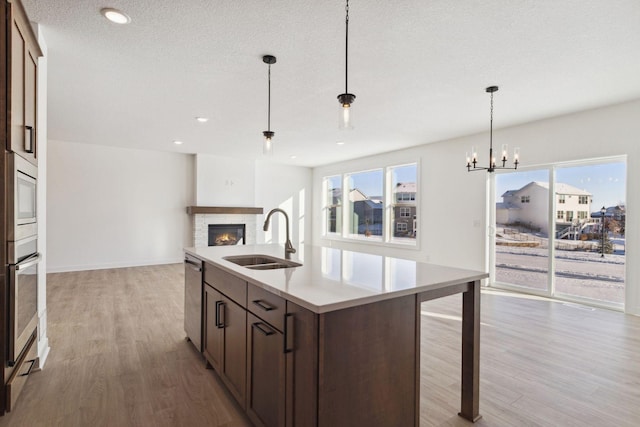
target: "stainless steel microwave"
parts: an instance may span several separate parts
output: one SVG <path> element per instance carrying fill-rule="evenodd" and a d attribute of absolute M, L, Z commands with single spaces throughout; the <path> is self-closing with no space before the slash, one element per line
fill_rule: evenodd
<path fill-rule="evenodd" d="M 15 153 L 10 153 L 7 157 L 7 169 L 9 176 L 8 194 L 7 201 L 9 205 L 7 220 L 8 225 L 7 230 L 7 240 L 12 241 L 20 240 L 37 234 L 37 167 Z"/>

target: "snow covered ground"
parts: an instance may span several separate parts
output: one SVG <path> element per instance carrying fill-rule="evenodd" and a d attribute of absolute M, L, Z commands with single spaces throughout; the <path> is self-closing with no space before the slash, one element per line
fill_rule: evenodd
<path fill-rule="evenodd" d="M 575 250 L 564 250 L 556 249 L 555 256 L 555 290 L 559 293 L 615 303 L 624 303 L 625 273 L 625 243 L 623 238 L 614 239 L 615 254 L 605 254 L 603 258 L 600 253 Z M 549 263 L 547 247 L 519 247 L 496 245 L 496 281 L 536 289 L 547 289 Z M 532 240 L 540 240 L 540 236 L 532 236 Z M 547 246 L 544 241 L 541 246 Z M 559 243 L 566 244 L 564 240 Z M 576 245 L 583 243 L 578 241 Z"/>

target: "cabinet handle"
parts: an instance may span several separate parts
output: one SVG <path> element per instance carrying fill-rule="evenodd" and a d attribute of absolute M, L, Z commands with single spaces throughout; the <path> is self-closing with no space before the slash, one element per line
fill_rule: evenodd
<path fill-rule="evenodd" d="M 277 308 L 266 303 L 261 300 L 254 300 L 253 303 L 254 304 L 258 306 L 265 311 L 271 311 Z"/>
<path fill-rule="evenodd" d="M 31 126 L 25 126 L 25 143 L 24 141 L 25 147 L 25 152 L 29 153 L 33 153 L 34 152 L 33 139 L 33 127 Z"/>
<path fill-rule="evenodd" d="M 33 360 L 27 361 L 31 363 L 30 367 L 29 368 L 26 373 L 23 373 L 18 376 L 28 376 L 31 372 L 36 361 L 36 359 L 31 359 Z"/>
<path fill-rule="evenodd" d="M 290 319 L 293 320 L 293 316 L 295 316 L 291 313 L 286 313 L 284 316 L 284 340 L 283 338 L 284 346 L 283 351 L 285 354 L 293 351 L 293 345 L 289 346 L 289 338 L 291 329 L 294 329 L 289 327 L 289 323 Z"/>
<path fill-rule="evenodd" d="M 267 326 L 260 322 L 256 322 L 258 323 L 253 323 L 253 326 L 261 332 L 266 336 L 269 336 L 274 334 L 275 333 L 274 331 L 270 329 L 266 330 L 262 327 L 259 325 L 264 325 L 265 327 Z"/>
<path fill-rule="evenodd" d="M 225 327 L 224 311 L 225 303 L 222 301 L 216 301 L 215 325 L 215 326 L 220 329 Z"/>

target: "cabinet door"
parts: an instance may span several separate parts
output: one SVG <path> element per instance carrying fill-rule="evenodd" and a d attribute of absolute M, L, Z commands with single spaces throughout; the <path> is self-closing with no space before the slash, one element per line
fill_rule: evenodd
<path fill-rule="evenodd" d="M 246 384 L 246 310 L 233 302 L 225 296 L 219 306 L 220 316 L 220 323 L 223 327 L 224 341 L 223 357 L 224 356 L 222 369 L 218 370 L 223 380 L 240 405 L 245 408 Z"/>
<path fill-rule="evenodd" d="M 316 427 L 318 422 L 317 418 L 318 364 L 318 316 L 312 312 L 291 302 L 286 301 L 287 315 L 285 319 L 285 337 L 287 349 L 286 358 L 286 400 L 287 426 L 295 426 Z"/>
<path fill-rule="evenodd" d="M 11 123 L 10 127 L 11 137 L 7 141 L 7 149 L 15 152 L 31 162 L 37 164 L 36 154 L 37 120 L 37 58 L 42 54 L 24 11 L 20 3 L 14 2 L 11 6 L 11 69 L 10 73 L 11 87 L 10 91 L 11 97 L 10 107 L 11 111 Z"/>
<path fill-rule="evenodd" d="M 220 308 L 223 302 L 223 296 L 217 291 L 210 286 L 205 284 L 204 289 L 204 332 L 203 352 L 207 360 L 219 374 L 222 372 L 223 360 L 224 332 L 220 319 L 221 313 Z"/>
<path fill-rule="evenodd" d="M 248 375 L 247 406 L 247 412 L 252 422 L 257 426 L 274 427 L 285 426 L 285 359 L 283 335 L 274 328 L 249 312 L 247 315 L 248 357 L 247 371 Z"/>

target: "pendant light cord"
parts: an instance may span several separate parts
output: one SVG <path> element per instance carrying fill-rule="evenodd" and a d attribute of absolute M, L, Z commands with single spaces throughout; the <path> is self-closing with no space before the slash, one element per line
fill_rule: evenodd
<path fill-rule="evenodd" d="M 269 64 L 268 67 L 268 131 L 270 131 L 270 102 L 271 84 L 271 72 L 270 67 L 271 69 L 271 64 Z"/>
<path fill-rule="evenodd" d="M 345 6 L 346 16 L 345 22 L 346 30 L 345 53 L 345 93 L 349 93 L 348 90 L 348 37 L 349 15 L 349 0 L 346 0 L 346 8 Z"/>
<path fill-rule="evenodd" d="M 490 104 L 490 149 L 492 149 L 492 139 L 493 111 L 493 92 L 491 92 L 490 99 L 491 99 Z"/>

